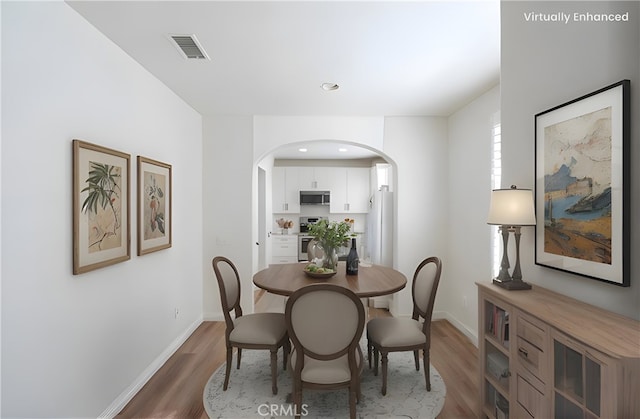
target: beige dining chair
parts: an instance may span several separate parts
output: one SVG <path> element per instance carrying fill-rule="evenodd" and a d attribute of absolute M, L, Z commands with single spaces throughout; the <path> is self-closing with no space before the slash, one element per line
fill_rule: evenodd
<path fill-rule="evenodd" d="M 413 312 L 412 319 L 388 317 L 371 319 L 367 325 L 367 340 L 369 368 L 371 368 L 372 351 L 374 356 L 374 375 L 378 375 L 379 354 L 382 354 L 382 386 L 381 393 L 386 396 L 387 388 L 388 352 L 413 351 L 415 360 L 416 371 L 419 371 L 419 350 L 423 350 L 423 364 L 427 391 L 431 391 L 430 374 L 430 339 L 431 321 L 436 294 L 441 274 L 442 266 L 441 260 L 436 257 L 429 257 L 419 264 L 414 274 L 412 286 Z"/>
<path fill-rule="evenodd" d="M 365 320 L 364 308 L 359 299 L 353 292 L 343 287 L 331 284 L 321 283 L 306 286 L 293 293 L 286 304 L 285 315 L 288 332 L 293 344 L 293 350 L 290 357 L 293 385 L 293 393 L 294 411 L 299 419 L 301 413 L 303 389 L 330 390 L 349 388 L 349 409 L 351 418 L 356 418 L 356 404 L 360 399 L 360 375 L 362 368 L 362 352 L 358 344 L 363 332 Z"/>
<path fill-rule="evenodd" d="M 283 362 L 285 371 L 287 364 L 287 356 L 290 349 L 290 345 L 287 333 L 284 313 L 256 313 L 243 315 L 240 300 L 241 295 L 240 278 L 236 267 L 231 260 L 222 256 L 213 257 L 212 266 L 218 282 L 226 326 L 225 336 L 226 348 L 226 369 L 223 390 L 227 390 L 229 382 L 233 348 L 237 348 L 237 369 L 240 369 L 242 349 L 270 350 L 271 357 L 272 392 L 277 395 L 277 352 L 279 348 L 283 347 Z M 230 315 L 234 310 L 234 317 Z"/>

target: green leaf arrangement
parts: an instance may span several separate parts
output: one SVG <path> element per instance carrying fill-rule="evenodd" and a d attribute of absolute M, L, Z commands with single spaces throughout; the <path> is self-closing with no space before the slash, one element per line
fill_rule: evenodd
<path fill-rule="evenodd" d="M 324 248 L 337 248 L 344 245 L 349 239 L 351 235 L 350 232 L 351 224 L 344 221 L 338 222 L 329 222 L 326 218 L 316 223 L 309 226 L 309 235 L 313 236 L 320 244 Z"/>

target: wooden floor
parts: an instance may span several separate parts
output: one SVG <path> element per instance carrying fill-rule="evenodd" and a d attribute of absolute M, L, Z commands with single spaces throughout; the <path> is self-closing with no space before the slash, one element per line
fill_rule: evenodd
<path fill-rule="evenodd" d="M 200 418 L 207 419 L 202 400 L 205 384 L 216 369 L 225 363 L 224 323 L 206 321 L 201 324 L 188 339 L 147 383 L 123 410 L 118 414 L 117 418 L 170 418 L 183 419 Z M 478 381 L 477 348 L 461 333 L 446 320 L 432 322 L 431 362 L 440 373 L 447 387 L 445 406 L 438 418 L 444 419 L 471 418 L 479 417 L 479 411 L 477 402 L 479 391 Z M 271 302 L 265 303 L 269 298 L 267 294 L 256 292 L 256 311 L 264 311 Z M 389 316 L 388 310 L 369 308 L 369 317 Z"/>

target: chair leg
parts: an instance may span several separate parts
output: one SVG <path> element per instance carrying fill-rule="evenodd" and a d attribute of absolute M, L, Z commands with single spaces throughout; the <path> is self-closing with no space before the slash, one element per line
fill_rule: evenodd
<path fill-rule="evenodd" d="M 351 386 L 350 388 L 349 386 L 349 401 L 350 419 L 356 419 L 356 393 L 355 389 Z"/>
<path fill-rule="evenodd" d="M 241 362 L 241 358 L 242 350 L 243 349 L 239 348 L 237 350 L 237 369 L 240 369 Z"/>
<path fill-rule="evenodd" d="M 301 382 L 296 385 L 296 381 L 294 378 L 293 399 L 294 411 L 295 419 L 300 419 L 301 415 L 302 397 Z"/>
<path fill-rule="evenodd" d="M 287 364 L 290 352 L 290 343 L 288 339 L 287 339 L 284 344 L 283 347 L 283 368 L 286 372 L 287 366 Z"/>
<path fill-rule="evenodd" d="M 412 352 L 414 352 L 414 356 L 415 364 L 416 371 L 419 371 L 420 367 L 419 358 L 419 350 L 416 350 Z"/>
<path fill-rule="evenodd" d="M 232 347 L 228 346 L 227 348 L 226 355 L 226 363 L 225 374 L 225 378 L 223 386 L 223 390 L 226 391 L 228 387 L 230 373 L 232 361 Z"/>
<path fill-rule="evenodd" d="M 368 338 L 367 340 L 367 346 L 368 360 L 368 364 L 370 370 L 372 367 L 372 346 Z"/>
<path fill-rule="evenodd" d="M 275 348 L 271 350 L 271 364 L 272 386 L 272 391 L 274 395 L 276 395 L 278 390 L 277 387 L 277 349 L 279 348 Z"/>
<path fill-rule="evenodd" d="M 356 373 L 355 377 L 352 377 L 350 386 L 350 390 L 355 388 L 356 402 L 358 404 L 359 404 L 362 397 L 361 388 L 361 384 L 362 376 L 361 371 L 358 371 L 358 373 Z"/>
<path fill-rule="evenodd" d="M 430 350 L 427 349 L 423 350 L 423 359 L 426 387 L 427 391 L 431 391 L 430 372 L 430 356 L 429 351 Z"/>
<path fill-rule="evenodd" d="M 382 378 L 383 382 L 381 391 L 382 395 L 386 395 L 387 389 L 387 380 L 388 358 L 388 353 L 386 352 L 382 352 Z"/>
<path fill-rule="evenodd" d="M 373 348 L 374 356 L 374 375 L 377 376 L 378 374 L 379 353 L 379 352 L 377 348 Z"/>

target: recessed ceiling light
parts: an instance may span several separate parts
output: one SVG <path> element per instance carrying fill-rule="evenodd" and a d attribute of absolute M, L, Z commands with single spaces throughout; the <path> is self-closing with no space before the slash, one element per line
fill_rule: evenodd
<path fill-rule="evenodd" d="M 298 149 L 300 152 L 304 152 L 303 153 L 308 151 L 307 148 L 300 148 Z"/>
<path fill-rule="evenodd" d="M 347 148 L 342 147 L 337 150 L 340 152 L 346 152 L 348 151 Z"/>
<path fill-rule="evenodd" d="M 322 89 L 326 91 L 332 91 L 337 90 L 339 89 L 339 85 L 334 83 L 322 83 L 321 86 Z"/>

